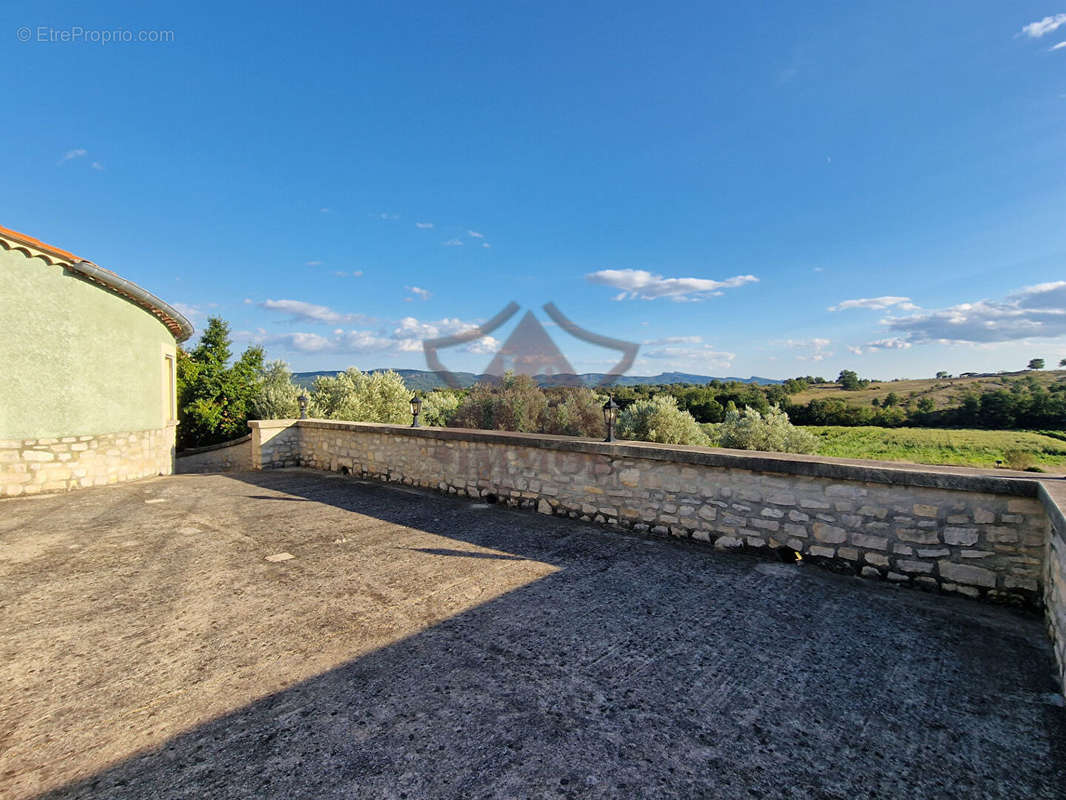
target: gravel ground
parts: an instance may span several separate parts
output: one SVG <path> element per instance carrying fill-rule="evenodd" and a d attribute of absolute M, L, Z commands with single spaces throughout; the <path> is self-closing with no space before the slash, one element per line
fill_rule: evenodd
<path fill-rule="evenodd" d="M 1040 617 L 1023 612 L 836 576 L 809 566 L 778 564 L 471 502 L 300 470 L 261 473 L 175 476 L 65 495 L 0 501 L 0 798 L 192 798 L 523 797 L 1066 798 L 1066 722 Z"/>

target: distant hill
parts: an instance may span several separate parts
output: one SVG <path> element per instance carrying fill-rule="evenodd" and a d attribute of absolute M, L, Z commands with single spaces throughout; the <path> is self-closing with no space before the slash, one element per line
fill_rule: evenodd
<path fill-rule="evenodd" d="M 1013 379 L 1033 377 L 1046 388 L 1056 383 L 1066 380 L 1066 370 L 1046 369 L 996 373 L 965 373 L 957 377 L 947 378 L 910 379 L 882 381 L 874 380 L 866 388 L 850 391 L 845 390 L 836 383 L 819 384 L 792 396 L 791 403 L 798 405 L 804 405 L 815 399 L 828 398 L 839 398 L 854 406 L 869 406 L 874 398 L 882 400 L 892 391 L 904 400 L 911 398 L 931 397 L 937 409 L 956 407 L 967 394 L 1006 388 Z"/>
<path fill-rule="evenodd" d="M 752 376 L 747 378 L 735 377 L 715 377 L 676 372 L 668 372 L 653 376 L 622 376 L 615 381 L 616 385 L 626 386 L 637 385 L 684 383 L 693 384 L 707 384 L 713 381 L 751 383 L 763 385 L 782 384 L 781 380 Z M 393 371 L 401 375 L 411 391 L 427 391 L 440 388 L 445 388 L 446 384 L 433 371 L 412 369 L 394 369 Z M 575 379 L 586 386 L 596 386 L 607 376 L 603 373 L 584 373 L 576 375 L 533 376 L 538 384 L 545 387 L 573 384 Z M 316 377 L 337 375 L 337 370 L 293 373 L 294 382 L 301 386 L 310 387 Z M 469 387 L 487 376 L 466 372 L 454 372 L 455 376 L 463 387 Z M 382 372 L 386 369 L 373 369 L 368 372 Z"/>

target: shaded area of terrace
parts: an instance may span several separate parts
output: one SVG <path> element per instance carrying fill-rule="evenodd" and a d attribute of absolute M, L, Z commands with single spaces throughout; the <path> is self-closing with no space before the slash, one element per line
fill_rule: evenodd
<path fill-rule="evenodd" d="M 6 501 L 0 525 L 0 600 L 5 622 L 0 647 L 0 795 L 25 798 L 678 796 L 849 797 L 1060 797 L 1066 753 L 1066 715 L 1055 705 L 1050 650 L 1039 615 L 845 578 L 799 565 L 773 564 L 676 542 L 625 535 L 570 521 L 299 469 L 263 473 L 175 476 L 66 496 Z"/>

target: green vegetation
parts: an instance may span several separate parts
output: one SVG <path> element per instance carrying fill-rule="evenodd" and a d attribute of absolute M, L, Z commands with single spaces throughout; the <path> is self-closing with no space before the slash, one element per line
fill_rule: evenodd
<path fill-rule="evenodd" d="M 207 445 L 238 438 L 248 433 L 247 422 L 258 393 L 264 358 L 263 349 L 257 345 L 247 348 L 237 361 L 230 367 L 231 343 L 229 326 L 223 319 L 212 317 L 197 346 L 190 352 L 178 351 L 177 374 L 178 418 L 177 449 Z"/>
<path fill-rule="evenodd" d="M 1066 440 L 1060 431 L 1056 437 L 1037 432 L 976 430 L 822 426 L 807 426 L 806 430 L 819 438 L 818 454 L 828 456 L 909 462 L 923 464 L 995 467 L 997 460 L 1024 470 L 1036 466 L 1048 472 L 1066 472 Z"/>
<path fill-rule="evenodd" d="M 765 414 L 747 407 L 741 412 L 731 406 L 727 411 L 724 422 L 706 424 L 705 428 L 713 443 L 724 448 L 797 453 L 813 453 L 817 449 L 818 439 L 808 431 L 791 424 L 786 413 L 774 405 Z"/>
<path fill-rule="evenodd" d="M 993 467 L 997 461 L 1016 469 L 1066 470 L 1066 373 L 1042 371 L 1042 359 L 1032 359 L 1029 372 L 998 375 L 966 375 L 954 378 L 945 370 L 930 380 L 875 382 L 843 369 L 835 384 L 814 376 L 793 377 L 776 386 L 722 380 L 704 384 L 631 385 L 611 387 L 620 410 L 617 432 L 622 439 L 925 463 Z M 178 356 L 179 448 L 188 448 L 244 436 L 249 418 L 288 418 L 297 416 L 300 387 L 283 361 L 264 364 L 262 348 L 250 347 L 231 365 L 229 326 L 213 317 L 196 348 Z M 509 375 L 499 382 L 476 384 L 466 389 L 423 392 L 422 424 L 601 438 L 605 432 L 601 408 L 607 397 L 585 387 L 541 387 L 529 376 Z M 411 389 L 395 371 L 365 373 L 353 368 L 341 373 L 316 375 L 309 390 L 311 417 L 409 424 Z"/>
<path fill-rule="evenodd" d="M 648 399 L 639 400 L 621 411 L 618 418 L 617 436 L 624 439 L 686 445 L 711 445 L 710 439 L 698 424 L 691 414 L 678 408 L 675 398 L 664 394 Z"/>

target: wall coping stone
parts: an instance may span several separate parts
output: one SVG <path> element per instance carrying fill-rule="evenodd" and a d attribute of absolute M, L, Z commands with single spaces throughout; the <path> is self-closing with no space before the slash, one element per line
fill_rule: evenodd
<path fill-rule="evenodd" d="M 401 426 L 388 424 L 317 419 L 288 419 L 284 420 L 251 420 L 248 424 L 254 431 L 298 427 L 407 436 L 434 440 L 475 442 L 604 455 L 614 458 L 632 458 L 841 480 L 1031 497 L 1066 496 L 1066 478 L 1035 479 L 1026 473 L 1000 470 L 993 471 L 970 468 L 899 464 L 889 462 L 802 455 L 625 441 L 607 442 L 568 436 L 454 428 Z M 1041 485 L 1052 487 L 1041 492 Z"/>
<path fill-rule="evenodd" d="M 1061 535 L 1066 536 L 1066 481 L 1060 480 L 1041 481 L 1040 492 L 1039 496 L 1052 523 L 1053 532 L 1065 532 Z"/>
<path fill-rule="evenodd" d="M 250 433 L 233 440 L 195 448 L 189 448 L 176 453 L 176 458 L 180 458 L 230 447 L 245 443 L 251 439 L 252 434 Z"/>

